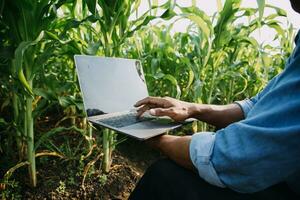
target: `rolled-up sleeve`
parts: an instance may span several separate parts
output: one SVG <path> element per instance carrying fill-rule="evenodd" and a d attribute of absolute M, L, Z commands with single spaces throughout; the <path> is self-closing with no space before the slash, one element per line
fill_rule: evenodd
<path fill-rule="evenodd" d="M 213 185 L 220 187 L 225 187 L 223 183 L 220 180 L 211 161 L 212 154 L 214 146 L 215 140 L 215 133 L 213 132 L 203 132 L 201 133 L 197 133 L 193 135 L 191 140 L 190 147 L 190 157 L 194 165 L 197 169 L 200 176 L 201 177 L 208 182 Z"/>
<path fill-rule="evenodd" d="M 239 105 L 243 112 L 244 113 L 244 117 L 247 117 L 248 114 L 254 105 L 254 102 L 249 99 L 244 99 L 246 100 L 239 101 L 235 101 L 236 104 Z"/>

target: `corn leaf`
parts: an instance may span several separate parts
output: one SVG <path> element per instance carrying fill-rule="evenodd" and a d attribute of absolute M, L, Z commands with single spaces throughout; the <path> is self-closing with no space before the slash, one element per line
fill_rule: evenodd
<path fill-rule="evenodd" d="M 176 17 L 176 13 L 171 9 L 168 9 L 159 17 L 166 20 L 168 20 L 174 17 L 175 15 Z"/>
<path fill-rule="evenodd" d="M 278 7 L 267 4 L 264 6 L 270 8 L 275 9 L 276 12 L 278 16 L 288 17 L 287 16 L 287 12 L 284 10 Z"/>
<path fill-rule="evenodd" d="M 43 134 L 35 144 L 34 151 L 36 151 L 41 144 L 50 137 L 56 134 L 66 131 L 76 131 L 82 134 L 83 135 L 84 135 L 84 131 L 83 130 L 76 127 L 77 126 L 73 126 L 71 127 L 67 127 L 69 128 L 63 127 L 58 127 L 53 129 L 48 132 Z"/>
<path fill-rule="evenodd" d="M 222 1 L 220 0 L 216 0 L 217 2 L 217 6 L 218 12 L 221 12 L 222 10 Z"/>
<path fill-rule="evenodd" d="M 85 2 L 87 5 L 90 12 L 94 15 L 95 15 L 97 11 L 96 8 L 97 0 L 85 0 Z"/>
<path fill-rule="evenodd" d="M 265 6 L 265 0 L 257 0 L 258 7 L 259 13 L 259 22 L 260 24 L 263 17 Z"/>
<path fill-rule="evenodd" d="M 207 40 L 209 38 L 213 33 L 212 23 L 211 22 L 209 16 L 208 16 L 202 11 L 196 7 L 180 7 L 180 11 L 181 10 L 183 14 L 179 15 L 190 20 L 195 23 L 198 27 L 204 34 Z"/>
<path fill-rule="evenodd" d="M 26 78 L 30 78 L 29 77 L 25 77 L 23 69 L 23 60 L 25 51 L 31 46 L 37 45 L 36 44 L 40 41 L 41 41 L 44 36 L 44 32 L 41 32 L 39 36 L 33 41 L 25 41 L 20 43 L 20 44 L 15 51 L 15 63 L 18 75 L 19 78 L 21 82 L 30 94 L 33 95 L 33 93 L 32 89 L 28 83 Z"/>
<path fill-rule="evenodd" d="M 195 15 L 186 15 L 188 16 L 184 16 L 189 19 L 195 23 L 197 24 L 197 25 L 202 31 L 207 39 L 210 38 L 210 34 L 211 34 L 209 27 L 205 21 L 200 17 Z"/>
<path fill-rule="evenodd" d="M 141 3 L 141 0 L 136 0 L 135 3 L 133 10 L 133 12 L 138 10 L 139 7 Z"/>
<path fill-rule="evenodd" d="M 0 118 L 0 125 L 7 125 L 8 123 L 2 118 Z"/>
<path fill-rule="evenodd" d="M 175 77 L 169 74 L 166 75 L 165 76 L 164 74 L 163 79 L 165 79 L 171 82 L 174 87 L 175 85 L 176 89 L 176 98 L 180 98 L 181 94 L 181 90 L 179 86 Z"/>
<path fill-rule="evenodd" d="M 234 20 L 235 14 L 238 10 L 236 7 L 239 7 L 240 3 L 240 0 L 226 0 L 226 1 L 222 10 L 220 13 L 220 16 L 215 27 L 214 26 L 215 37 L 214 42 L 216 46 L 216 48 L 220 48 L 224 46 L 225 42 L 226 43 L 228 38 L 230 38 L 230 33 L 227 31 L 226 30 L 230 23 Z"/>
<path fill-rule="evenodd" d="M 285 32 L 282 28 L 280 24 L 279 25 L 278 21 L 270 20 L 272 21 L 269 21 L 266 23 L 265 24 L 270 27 L 274 29 L 277 33 L 283 36 L 284 36 Z"/>

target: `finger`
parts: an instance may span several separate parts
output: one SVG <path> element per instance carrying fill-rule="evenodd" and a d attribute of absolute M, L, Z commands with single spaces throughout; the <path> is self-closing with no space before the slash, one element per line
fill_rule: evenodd
<path fill-rule="evenodd" d="M 164 101 L 166 101 L 160 97 L 154 97 L 148 96 L 150 97 L 147 97 L 137 102 L 137 103 L 133 106 L 138 107 L 142 105 L 149 104 L 159 105 L 163 106 L 164 105 Z"/>
<path fill-rule="evenodd" d="M 149 99 L 153 97 L 147 97 L 143 99 L 138 101 L 139 102 L 136 102 L 134 106 L 137 107 L 141 106 L 142 105 L 147 104 L 148 101 L 149 103 Z"/>
<path fill-rule="evenodd" d="M 173 108 L 166 108 L 168 109 L 160 108 L 153 108 L 155 109 L 150 109 L 149 112 L 151 115 L 156 116 L 166 116 L 173 117 L 175 113 Z"/>
<path fill-rule="evenodd" d="M 142 116 L 143 113 L 150 109 L 150 107 L 146 105 L 143 106 L 137 110 L 137 117 L 138 117 Z"/>
<path fill-rule="evenodd" d="M 152 108 L 157 108 L 157 106 L 150 104 L 146 104 L 148 105 L 143 105 L 143 106 L 137 109 L 137 117 L 141 117 L 139 116 L 143 115 L 143 113 L 151 109 Z"/>

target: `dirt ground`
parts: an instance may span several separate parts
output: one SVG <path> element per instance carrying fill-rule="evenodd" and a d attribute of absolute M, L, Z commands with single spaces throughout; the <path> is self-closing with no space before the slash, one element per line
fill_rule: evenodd
<path fill-rule="evenodd" d="M 127 199 L 137 183 L 145 171 L 150 165 L 161 157 L 160 153 L 150 148 L 145 143 L 129 138 L 125 141 L 117 145 L 113 153 L 111 168 L 110 173 L 104 173 L 101 169 L 101 158 L 97 160 L 89 171 L 83 185 L 83 172 L 89 161 L 97 156 L 97 152 L 92 155 L 90 160 L 85 160 L 82 162 L 77 158 L 62 159 L 55 157 L 41 157 L 36 160 L 37 166 L 37 187 L 32 189 L 29 185 L 28 172 L 26 165 L 15 171 L 9 180 L 9 184 L 4 185 L 0 180 L 0 199 L 92 199 L 99 199 L 103 200 L 118 199 Z M 59 146 L 67 141 L 70 142 L 70 151 L 77 148 L 76 156 L 81 155 L 81 150 L 83 146 L 79 146 L 80 135 L 67 132 L 52 137 L 50 141 Z M 4 157 L 4 153 L 0 151 L 0 179 L 7 170 L 18 162 L 18 158 Z M 61 116 L 55 114 L 56 118 L 49 118 L 49 120 L 41 119 L 36 128 L 41 132 L 45 132 L 54 127 L 55 123 Z M 17 153 L 12 152 L 12 155 L 17 155 Z M 9 196 L 9 198 L 3 198 L 3 196 Z"/>
<path fill-rule="evenodd" d="M 128 140 L 118 145 L 117 149 L 113 152 L 113 160 L 110 172 L 106 174 L 100 170 L 100 161 L 96 163 L 92 171 L 82 185 L 83 175 L 78 173 L 78 162 L 77 164 L 71 161 L 66 161 L 55 158 L 48 159 L 44 162 L 40 162 L 37 167 L 38 171 L 37 175 L 38 183 L 37 187 L 33 189 L 30 187 L 28 182 L 24 182 L 24 180 L 28 180 L 27 170 L 25 168 L 19 171 L 15 179 L 19 181 L 21 190 L 20 192 L 21 196 L 16 196 L 16 199 L 20 198 L 24 199 L 97 199 L 109 200 L 110 199 L 127 199 L 137 183 L 149 165 L 161 157 L 159 153 L 151 149 L 141 142 L 129 138 Z"/>

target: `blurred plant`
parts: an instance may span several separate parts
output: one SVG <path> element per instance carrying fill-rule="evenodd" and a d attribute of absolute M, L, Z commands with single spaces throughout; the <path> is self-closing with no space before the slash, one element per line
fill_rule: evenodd
<path fill-rule="evenodd" d="M 64 195 L 66 191 L 66 185 L 64 181 L 59 181 L 59 185 L 56 189 L 56 192 L 61 195 Z"/>

